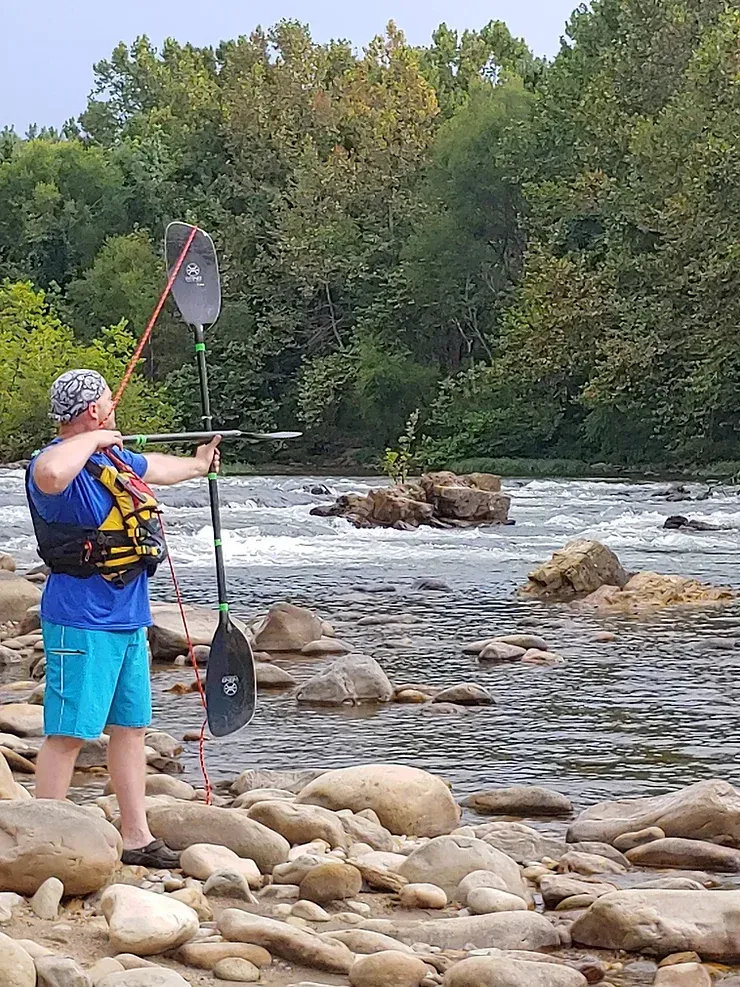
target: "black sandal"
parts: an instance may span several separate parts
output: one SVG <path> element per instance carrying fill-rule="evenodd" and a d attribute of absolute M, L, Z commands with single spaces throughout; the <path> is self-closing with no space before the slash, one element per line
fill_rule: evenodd
<path fill-rule="evenodd" d="M 167 846 L 163 841 L 158 839 L 143 848 L 124 850 L 121 857 L 123 864 L 142 866 L 151 869 L 169 870 L 179 868 L 180 862 L 180 854 Z"/>

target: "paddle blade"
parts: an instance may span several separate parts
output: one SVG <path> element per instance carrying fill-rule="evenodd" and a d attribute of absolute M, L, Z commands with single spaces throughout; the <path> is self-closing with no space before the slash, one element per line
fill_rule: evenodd
<path fill-rule="evenodd" d="M 221 304 L 221 294 L 217 255 L 213 241 L 207 233 L 199 229 L 190 246 L 172 288 L 172 294 L 184 320 L 191 325 L 207 326 L 215 323 L 219 316 Z M 168 274 L 171 274 L 192 230 L 192 225 L 180 222 L 173 222 L 168 225 L 165 236 L 165 256 Z"/>
<path fill-rule="evenodd" d="M 208 662 L 205 688 L 208 724 L 211 734 L 215 737 L 223 737 L 234 733 L 248 724 L 254 716 L 256 704 L 256 681 L 253 655 L 249 642 L 241 630 L 234 625 L 226 614 L 226 619 L 220 623 L 212 641 Z"/>
<path fill-rule="evenodd" d="M 295 431 L 282 431 L 269 433 L 259 432 L 242 432 L 243 437 L 260 441 L 285 440 L 301 437 L 303 433 Z"/>

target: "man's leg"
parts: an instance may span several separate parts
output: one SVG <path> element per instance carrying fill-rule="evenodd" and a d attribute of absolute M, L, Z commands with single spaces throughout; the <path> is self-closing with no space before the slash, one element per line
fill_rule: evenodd
<path fill-rule="evenodd" d="M 35 794 L 37 799 L 46 799 L 65 800 L 71 782 L 76 761 L 83 742 L 77 738 L 61 736 L 51 736 L 46 739 L 37 756 Z"/>
<path fill-rule="evenodd" d="M 145 732 L 152 715 L 149 659 L 145 629 L 130 633 L 108 720 L 109 743 L 108 762 L 112 785 L 117 796 L 121 815 L 121 827 L 124 846 L 123 861 L 129 864 L 138 864 L 152 868 L 167 869 L 179 867 L 179 855 L 159 840 L 154 840 L 147 824 L 145 804 L 146 773 Z"/>
<path fill-rule="evenodd" d="M 145 809 L 145 794 L 146 760 L 144 739 L 146 730 L 117 726 L 109 726 L 110 739 L 108 750 L 108 766 L 113 788 L 117 796 L 121 817 L 121 830 L 124 849 L 131 850 L 148 846 L 154 840 L 148 826 Z"/>

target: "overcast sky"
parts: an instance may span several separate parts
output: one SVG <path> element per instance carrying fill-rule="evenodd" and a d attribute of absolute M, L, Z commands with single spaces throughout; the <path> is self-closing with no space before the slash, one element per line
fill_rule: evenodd
<path fill-rule="evenodd" d="M 578 0 L 377 0 L 370 2 L 327 0 L 207 0 L 203 3 L 159 0 L 41 0 L 0 0 L 0 91 L 2 95 L 0 126 L 13 125 L 22 133 L 30 123 L 58 126 L 83 110 L 93 82 L 92 63 L 108 56 L 119 41 L 131 42 L 137 35 L 146 34 L 159 45 L 167 36 L 199 45 L 217 44 L 220 40 L 248 33 L 259 24 L 266 27 L 286 17 L 310 24 L 314 39 L 345 38 L 360 48 L 393 18 L 413 44 L 427 43 L 434 28 L 442 22 L 459 29 L 480 27 L 492 19 L 503 19 L 515 35 L 524 37 L 537 54 L 555 54 L 565 24 Z"/>

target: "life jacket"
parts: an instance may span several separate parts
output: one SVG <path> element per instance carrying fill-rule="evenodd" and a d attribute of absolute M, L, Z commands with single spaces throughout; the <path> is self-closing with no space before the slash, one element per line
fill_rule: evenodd
<path fill-rule="evenodd" d="M 107 581 L 119 588 L 125 587 L 145 572 L 151 576 L 168 555 L 160 518 L 160 506 L 148 485 L 111 451 L 106 450 L 110 466 L 88 461 L 83 468 L 107 489 L 113 498 L 113 506 L 103 522 L 96 528 L 70 523 L 48 522 L 41 517 L 30 495 L 30 465 L 26 473 L 26 487 L 31 516 L 38 544 L 39 555 L 52 572 L 84 578 L 99 574 Z"/>

